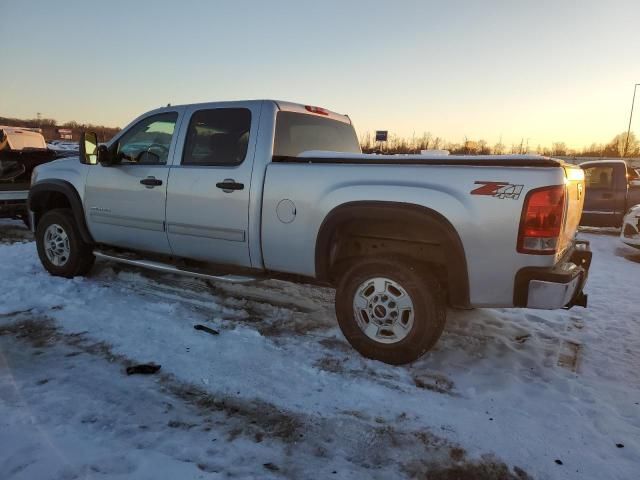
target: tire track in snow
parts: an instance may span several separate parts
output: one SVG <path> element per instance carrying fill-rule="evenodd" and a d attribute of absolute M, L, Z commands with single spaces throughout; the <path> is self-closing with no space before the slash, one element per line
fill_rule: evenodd
<path fill-rule="evenodd" d="M 319 300 L 302 302 L 289 296 L 288 286 L 279 281 L 268 281 L 259 287 L 254 286 L 218 284 L 211 286 L 201 281 L 147 272 L 143 276 L 139 271 L 126 269 L 127 274 L 119 273 L 117 278 L 128 284 L 128 288 L 144 296 L 177 303 L 206 317 L 223 320 L 221 324 L 216 323 L 216 327 L 222 330 L 235 328 L 238 323 L 256 329 L 259 333 L 276 341 L 278 337 L 286 337 L 288 343 L 278 342 L 285 349 L 298 347 L 289 343 L 293 336 L 302 342 L 319 343 L 325 351 L 322 357 L 314 362 L 313 366 L 326 372 L 368 380 L 392 390 L 404 390 L 413 386 L 439 393 L 455 395 L 455 383 L 444 374 L 423 369 L 410 373 L 410 384 L 404 378 L 376 371 L 363 364 L 351 365 L 349 361 L 357 354 L 345 341 L 336 339 L 329 331 L 337 326 L 332 312 L 327 321 L 326 311 L 334 307 L 324 299 L 331 296 L 325 293 Z M 234 295 L 226 295 L 229 289 Z M 301 286 L 305 289 L 318 288 Z"/>

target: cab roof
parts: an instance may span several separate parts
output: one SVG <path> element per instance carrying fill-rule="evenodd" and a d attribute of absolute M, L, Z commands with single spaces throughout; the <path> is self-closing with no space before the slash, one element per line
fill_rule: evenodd
<path fill-rule="evenodd" d="M 201 102 L 190 104 L 175 105 L 174 107 L 185 107 L 200 106 L 204 107 L 212 103 L 221 105 L 228 104 L 232 104 L 236 105 L 244 103 L 248 104 L 250 103 L 269 102 L 275 105 L 280 111 L 293 112 L 324 117 L 339 121 L 348 124 L 352 123 L 348 115 L 338 113 L 319 106 L 311 105 L 279 100 L 267 99 L 257 99 L 253 100 L 241 100 L 205 102 Z M 170 107 L 169 106 L 156 109 L 160 111 Z"/>

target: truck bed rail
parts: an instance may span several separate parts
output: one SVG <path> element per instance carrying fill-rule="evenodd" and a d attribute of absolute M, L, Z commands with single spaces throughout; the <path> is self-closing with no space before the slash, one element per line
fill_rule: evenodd
<path fill-rule="evenodd" d="M 479 166 L 502 167 L 561 167 L 564 161 L 547 157 L 529 156 L 448 156 L 400 155 L 351 155 L 335 156 L 330 154 L 325 156 L 307 156 L 303 155 L 295 157 L 285 156 L 273 156 L 272 161 L 278 163 L 306 163 L 329 164 L 355 164 L 378 165 L 425 165 L 448 166 Z"/>

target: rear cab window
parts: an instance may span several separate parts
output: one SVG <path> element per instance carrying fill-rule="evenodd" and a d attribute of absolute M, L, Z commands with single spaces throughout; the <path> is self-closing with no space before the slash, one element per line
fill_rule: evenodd
<path fill-rule="evenodd" d="M 293 112 L 281 111 L 277 113 L 274 146 L 274 157 L 296 157 L 302 152 L 315 150 L 351 153 L 362 153 L 355 130 L 351 124 L 316 115 Z"/>
<path fill-rule="evenodd" d="M 585 182 L 587 188 L 603 188 L 607 189 L 613 187 L 614 171 L 614 166 L 595 166 L 585 168 Z"/>

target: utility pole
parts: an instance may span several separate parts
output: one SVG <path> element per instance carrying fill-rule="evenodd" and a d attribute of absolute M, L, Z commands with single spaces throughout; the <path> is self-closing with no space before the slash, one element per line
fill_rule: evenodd
<path fill-rule="evenodd" d="M 626 157 L 628 146 L 630 134 L 630 130 L 631 126 L 634 107 L 636 90 L 638 85 L 639 85 L 638 83 L 634 85 L 634 90 L 632 100 L 628 130 L 622 157 Z"/>

